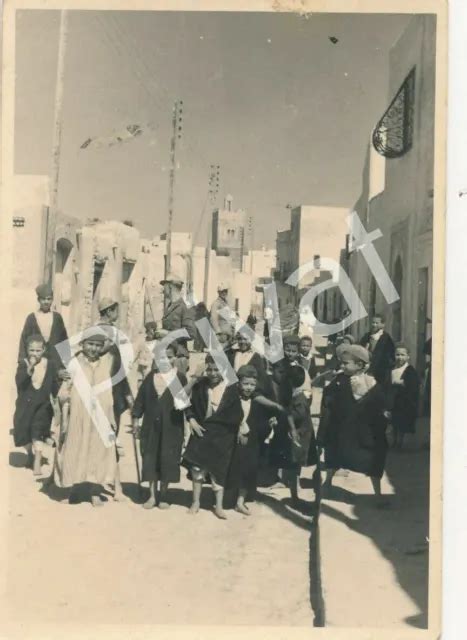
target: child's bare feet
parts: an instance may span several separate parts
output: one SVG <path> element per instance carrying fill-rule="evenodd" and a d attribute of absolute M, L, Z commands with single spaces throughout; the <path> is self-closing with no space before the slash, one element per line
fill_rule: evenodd
<path fill-rule="evenodd" d="M 33 470 L 33 475 L 36 476 L 40 476 L 42 473 L 41 469 L 42 465 L 42 457 L 41 453 L 39 453 L 34 455 Z"/>
<path fill-rule="evenodd" d="M 93 495 L 92 497 L 91 495 L 91 503 L 93 507 L 99 507 L 104 505 L 104 502 L 101 497 L 97 495 Z"/>
<path fill-rule="evenodd" d="M 244 515 L 250 516 L 252 514 L 251 513 L 248 507 L 244 504 L 237 504 L 235 508 L 236 511 Z"/>
<path fill-rule="evenodd" d="M 159 501 L 158 508 L 164 510 L 165 510 L 170 508 L 170 504 L 166 501 L 161 501 L 160 503 Z"/>
<path fill-rule="evenodd" d="M 222 520 L 226 520 L 227 518 L 227 516 L 223 509 L 219 507 L 214 507 L 213 511 L 216 516 L 217 517 Z"/>
<path fill-rule="evenodd" d="M 200 508 L 200 504 L 196 502 L 194 502 L 189 509 L 187 513 L 193 515 L 198 513 Z"/>
<path fill-rule="evenodd" d="M 155 507 L 156 506 L 156 502 L 155 498 L 151 497 L 143 504 L 143 508 L 146 509 L 151 509 Z"/>
<path fill-rule="evenodd" d="M 116 502 L 127 502 L 127 497 L 120 491 L 114 493 L 113 500 Z"/>

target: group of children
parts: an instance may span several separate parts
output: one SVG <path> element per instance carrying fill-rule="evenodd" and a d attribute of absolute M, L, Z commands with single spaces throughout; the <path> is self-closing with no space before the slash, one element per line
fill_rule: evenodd
<path fill-rule="evenodd" d="M 16 378 L 18 396 L 14 422 L 14 445 L 27 447 L 35 475 L 40 473 L 43 443 L 58 444 L 54 467 L 54 480 L 57 485 L 74 490 L 85 485 L 93 506 L 104 504 L 103 491 L 113 485 L 115 499 L 123 499 L 118 472 L 118 448 L 119 406 L 130 406 L 134 433 L 139 435 L 142 461 L 142 480 L 149 483 L 149 497 L 143 506 L 148 509 L 157 506 L 162 509 L 170 507 L 169 485 L 180 481 L 181 468 L 186 468 L 192 483 L 192 501 L 189 514 L 199 512 L 203 484 L 209 483 L 214 493 L 214 514 L 225 520 L 224 491 L 235 493 L 235 510 L 244 515 L 251 515 L 247 500 L 257 491 L 259 469 L 266 465 L 274 474 L 270 484 L 280 482 L 289 487 L 293 503 L 299 503 L 299 480 L 302 467 L 317 465 L 323 448 L 327 473 L 325 486 L 330 486 L 335 471 L 342 468 L 366 474 L 371 478 L 378 503 L 382 504 L 380 480 L 383 474 L 388 446 L 386 436 L 388 420 L 392 422 L 396 446 L 400 448 L 405 434 L 414 431 L 418 402 L 418 378 L 405 345 L 398 346 L 391 378 L 385 386 L 367 374 L 370 353 L 348 336 L 337 347 L 330 373 L 318 374 L 310 337 L 283 336 L 284 358 L 270 366 L 252 348 L 251 341 L 244 334 L 237 334 L 234 345 L 224 341 L 225 353 L 238 378 L 238 383 L 227 385 L 225 373 L 211 354 L 206 355 L 203 367 L 188 377 L 178 366 L 177 344 L 168 345 L 165 359 L 154 362 L 140 384 L 134 403 L 129 401 L 125 385 L 104 388 L 115 369 L 115 354 L 106 345 L 106 338 L 101 328 L 94 327 L 84 332 L 80 348 L 68 367 L 70 375 L 69 414 L 65 431 L 56 443 L 51 436 L 51 424 L 60 382 L 52 361 L 44 356 L 46 343 L 40 334 L 28 337 L 25 358 L 19 363 Z M 324 379 L 320 426 L 316 438 L 311 418 L 312 388 Z M 114 437 L 104 437 L 104 425 L 109 425 Z M 83 380 L 89 391 L 87 398 L 82 392 Z M 100 384 L 100 394 L 93 393 Z"/>

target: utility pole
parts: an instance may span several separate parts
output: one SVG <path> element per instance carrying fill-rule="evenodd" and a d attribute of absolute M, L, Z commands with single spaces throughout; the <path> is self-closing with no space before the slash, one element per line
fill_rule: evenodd
<path fill-rule="evenodd" d="M 55 236 L 58 202 L 58 193 L 60 169 L 60 159 L 62 128 L 65 58 L 68 34 L 68 10 L 62 10 L 60 20 L 57 69 L 56 80 L 54 110 L 54 126 L 51 171 L 49 187 L 49 205 L 47 218 L 46 235 L 46 251 L 44 263 L 44 281 L 51 283 L 55 261 Z"/>
<path fill-rule="evenodd" d="M 212 211 L 216 204 L 219 190 L 220 180 L 220 165 L 210 165 L 209 184 L 209 188 L 208 195 L 211 212 L 211 216 L 208 222 L 207 237 L 205 260 L 204 298 L 204 301 L 207 302 L 209 289 L 210 253 L 212 246 Z"/>
<path fill-rule="evenodd" d="M 173 213 L 174 205 L 174 196 L 176 163 L 177 141 L 181 139 L 182 133 L 182 126 L 183 104 L 183 100 L 177 100 L 174 105 L 173 109 L 172 126 L 172 132 L 170 152 L 170 166 L 169 189 L 168 212 L 168 221 L 166 239 L 166 262 L 165 266 L 166 276 L 171 270 L 171 256 L 172 234 Z"/>

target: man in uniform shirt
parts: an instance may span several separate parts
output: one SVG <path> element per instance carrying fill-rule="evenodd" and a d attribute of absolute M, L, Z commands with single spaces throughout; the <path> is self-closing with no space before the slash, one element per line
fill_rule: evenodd
<path fill-rule="evenodd" d="M 177 369 L 182 373 L 186 373 L 188 366 L 188 357 L 187 342 L 196 338 L 196 328 L 193 311 L 188 308 L 182 296 L 183 283 L 182 279 L 172 272 L 160 283 L 164 288 L 164 295 L 165 299 L 168 303 L 162 318 L 162 329 L 157 330 L 157 338 L 165 338 L 170 332 L 182 329 L 186 330 L 188 334 L 189 338 L 179 338 L 174 341 L 178 346 L 177 351 Z"/>
<path fill-rule="evenodd" d="M 232 323 L 221 314 L 222 309 L 223 310 L 229 311 L 230 309 L 227 299 L 228 293 L 228 287 L 224 283 L 220 283 L 217 288 L 218 293 L 218 297 L 212 304 L 210 312 L 211 323 L 216 335 L 222 334 L 226 334 L 229 336 L 233 336 L 233 328 Z"/>

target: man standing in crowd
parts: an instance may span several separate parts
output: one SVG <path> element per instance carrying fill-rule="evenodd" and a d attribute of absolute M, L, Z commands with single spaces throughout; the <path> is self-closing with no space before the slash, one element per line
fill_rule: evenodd
<path fill-rule="evenodd" d="M 19 347 L 18 362 L 23 362 L 27 354 L 27 340 L 32 335 L 41 335 L 45 342 L 46 351 L 45 356 L 52 360 L 56 366 L 59 372 L 59 376 L 63 379 L 68 377 L 65 367 L 65 365 L 55 347 L 58 344 L 68 339 L 67 333 L 63 319 L 60 313 L 51 310 L 53 301 L 53 291 L 51 286 L 47 284 L 41 284 L 36 288 L 36 292 L 39 305 L 39 309 L 35 312 L 30 313 L 27 317 L 21 334 Z"/>
<path fill-rule="evenodd" d="M 185 374 L 188 367 L 188 358 L 187 341 L 196 339 L 196 327 L 194 319 L 194 313 L 187 306 L 182 297 L 183 279 L 172 273 L 159 283 L 164 287 L 164 297 L 167 305 L 162 320 L 162 329 L 157 330 L 157 336 L 159 339 L 167 336 L 170 332 L 182 329 L 186 330 L 189 336 L 188 338 L 179 338 L 175 341 L 178 346 L 177 351 L 177 368 L 179 372 Z"/>
<path fill-rule="evenodd" d="M 231 337 L 233 334 L 233 328 L 231 322 L 221 314 L 221 310 L 231 311 L 228 302 L 227 303 L 228 288 L 224 283 L 220 283 L 217 288 L 218 296 L 216 300 L 212 304 L 210 313 L 211 323 L 216 335 L 221 334 L 227 334 Z"/>
<path fill-rule="evenodd" d="M 119 334 L 116 326 L 119 316 L 119 305 L 117 301 L 110 297 L 104 297 L 99 302 L 98 306 L 100 317 L 99 324 L 107 335 L 104 347 L 101 355 L 108 352 L 112 356 L 111 377 L 118 375 L 122 367 L 122 360 L 120 350 L 120 346 L 126 342 Z M 112 388 L 117 435 L 118 436 L 121 416 L 127 410 L 133 407 L 133 397 L 127 376 L 127 372 L 125 369 L 123 379 L 117 382 Z M 118 465 L 117 466 L 114 500 L 121 501 L 125 499 L 122 490 Z M 117 452 L 118 458 L 125 454 L 117 438 Z"/>
<path fill-rule="evenodd" d="M 359 343 L 371 353 L 371 360 L 368 374 L 373 376 L 379 384 L 385 385 L 390 381 L 390 374 L 395 361 L 395 345 L 390 335 L 385 330 L 385 319 L 382 314 L 376 314 L 371 321 L 370 332 L 365 334 Z"/>

